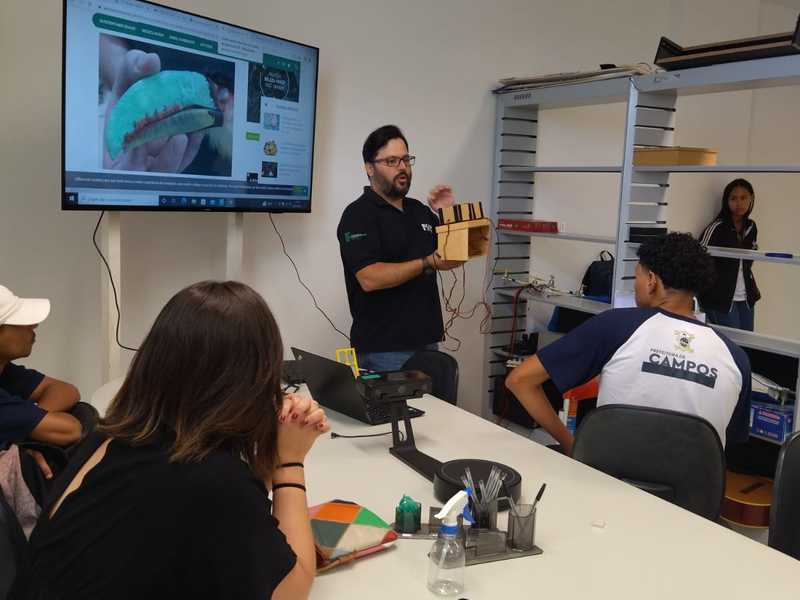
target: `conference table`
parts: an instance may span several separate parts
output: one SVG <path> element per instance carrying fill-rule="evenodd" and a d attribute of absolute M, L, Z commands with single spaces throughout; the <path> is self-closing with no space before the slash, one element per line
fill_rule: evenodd
<path fill-rule="evenodd" d="M 409 402 L 427 414 L 412 421 L 418 449 L 441 461 L 463 458 L 490 459 L 515 468 L 522 476 L 522 500 L 532 500 L 542 483 L 548 484 L 537 510 L 535 541 L 544 554 L 466 567 L 464 599 L 475 600 L 507 598 L 551 598 L 605 600 L 694 600 L 754 600 L 760 598 L 800 598 L 800 561 L 644 492 L 475 415 L 430 396 Z M 405 493 L 423 504 L 423 519 L 431 506 L 442 506 L 434 497 L 432 483 L 389 454 L 391 435 L 357 439 L 320 437 L 305 462 L 310 506 L 339 498 L 360 503 L 391 523 L 395 507 Z M 435 598 L 426 588 L 429 552 L 433 540 L 399 539 L 388 549 L 317 576 L 312 592 L 312 599 L 400 599 Z M 371 427 L 328 409 L 332 431 L 350 436 L 390 431 L 389 425 Z M 122 381 L 116 379 L 97 391 L 91 401 L 102 413 Z M 498 526 L 505 530 L 506 513 L 499 513 Z"/>
<path fill-rule="evenodd" d="M 522 475 L 522 498 L 531 501 L 544 481 L 548 487 L 537 509 L 536 542 L 544 554 L 466 567 L 465 590 L 459 597 L 472 600 L 501 598 L 632 599 L 711 599 L 800 598 L 800 562 L 768 547 L 635 488 L 510 431 L 431 396 L 409 402 L 428 414 L 412 420 L 417 448 L 439 460 L 474 458 L 494 460 L 512 467 Z M 310 505 L 336 499 L 350 500 L 365 506 L 390 523 L 394 517 L 394 509 L 404 493 L 423 503 L 423 519 L 431 506 L 442 506 L 434 497 L 432 483 L 389 454 L 392 436 L 352 439 L 320 437 L 305 462 Z M 430 540 L 399 539 L 388 549 L 318 576 L 311 594 L 313 599 L 378 598 L 385 599 L 434 598 L 426 587 Z M 333 411 L 328 411 L 334 433 L 354 435 L 389 431 L 389 425 L 370 427 Z M 498 527 L 505 529 L 506 512 L 499 514 Z"/>

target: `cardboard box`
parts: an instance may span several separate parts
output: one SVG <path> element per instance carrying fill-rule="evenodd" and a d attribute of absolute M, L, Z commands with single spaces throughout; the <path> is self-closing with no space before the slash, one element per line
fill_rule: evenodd
<path fill-rule="evenodd" d="M 776 404 L 753 401 L 751 403 L 750 426 L 751 433 L 782 443 L 793 432 L 794 405 L 780 405 Z"/>
<path fill-rule="evenodd" d="M 717 151 L 709 148 L 679 147 L 661 147 L 657 148 L 643 147 L 634 149 L 633 166 L 670 166 L 674 165 L 691 166 L 713 166 L 717 164 Z"/>
<path fill-rule="evenodd" d="M 436 227 L 439 254 L 445 260 L 466 261 L 475 257 L 488 255 L 491 230 L 491 223 L 488 218 L 447 224 Z"/>

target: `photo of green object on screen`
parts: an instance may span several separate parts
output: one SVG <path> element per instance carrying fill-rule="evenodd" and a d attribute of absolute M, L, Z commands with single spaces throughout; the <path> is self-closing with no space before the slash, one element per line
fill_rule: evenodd
<path fill-rule="evenodd" d="M 120 37 L 102 34 L 99 43 L 99 105 L 103 128 L 102 144 L 103 148 L 102 165 L 104 169 L 220 176 L 231 176 L 231 166 L 235 68 L 232 62 Z"/>

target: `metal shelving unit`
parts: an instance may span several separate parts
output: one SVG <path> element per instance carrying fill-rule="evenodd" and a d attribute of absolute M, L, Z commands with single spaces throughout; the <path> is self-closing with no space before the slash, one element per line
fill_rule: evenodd
<path fill-rule="evenodd" d="M 519 301 L 522 302 L 530 299 L 537 302 L 558 306 L 595 314 L 602 312 L 611 308 L 609 303 L 602 302 L 579 296 L 563 294 L 553 294 L 547 295 L 539 293 L 527 288 L 520 296 Z M 516 289 L 503 289 L 496 292 L 498 296 L 514 300 Z"/>
<path fill-rule="evenodd" d="M 785 257 L 779 256 L 767 256 L 771 251 L 765 251 L 745 250 L 726 248 L 714 246 L 707 246 L 708 253 L 713 256 L 738 259 L 752 260 L 756 262 L 772 262 L 786 264 L 800 265 L 800 256 Z M 626 242 L 627 248 L 634 251 L 639 247 L 639 243 Z M 634 258 L 625 258 L 624 261 L 634 261 Z"/>
<path fill-rule="evenodd" d="M 502 165 L 498 165 L 504 172 L 519 173 L 536 173 L 540 172 L 557 173 L 620 173 L 623 168 L 614 166 L 549 166 L 533 167 Z"/>
<path fill-rule="evenodd" d="M 500 230 L 504 235 L 515 237 L 537 237 L 564 240 L 580 241 L 610 245 L 616 244 L 616 238 L 611 236 L 602 236 L 587 234 L 566 233 L 562 232 L 557 233 L 535 232 L 514 231 Z"/>
<path fill-rule="evenodd" d="M 772 262 L 784 264 L 789 264 L 800 265 L 800 257 L 796 256 L 789 257 L 775 256 L 768 256 L 769 251 L 740 250 L 713 246 L 709 246 L 706 250 L 713 256 L 738 259 L 752 260 L 758 262 Z"/>
<path fill-rule="evenodd" d="M 670 165 L 672 166 L 633 166 L 634 171 L 644 173 L 756 173 L 800 173 L 800 165 L 726 165 L 702 166 Z"/>
<path fill-rule="evenodd" d="M 497 230 L 489 266 L 524 278 L 529 275 L 530 261 L 536 239 L 543 238 L 614 245 L 616 249 L 612 305 L 621 305 L 632 297 L 637 244 L 629 242 L 629 227 L 663 227 L 667 222 L 669 177 L 673 173 L 800 173 L 800 165 L 736 165 L 639 167 L 632 165 L 635 146 L 673 145 L 676 117 L 676 99 L 681 96 L 757 89 L 800 84 L 800 56 L 785 56 L 633 77 L 567 84 L 528 90 L 511 91 L 497 96 L 493 199 L 489 212 L 492 219 L 508 215 L 535 217 L 534 181 L 537 173 L 607 173 L 620 177 L 617 230 L 615 237 L 572 233 L 545 234 Z M 544 166 L 537 164 L 538 123 L 541 109 L 586 106 L 614 102 L 626 102 L 623 154 L 619 165 Z M 490 301 L 497 319 L 485 343 L 485 379 L 487 383 L 483 406 L 485 415 L 489 415 L 494 377 L 504 372 L 502 350 L 511 341 L 510 320 L 515 288 L 499 278 L 494 278 Z M 719 327 L 731 339 L 741 346 L 800 359 L 800 341 Z M 610 306 L 573 296 L 544 296 L 524 292 L 519 301 L 545 303 L 599 313 Z M 800 257 L 770 257 L 763 251 L 741 251 L 711 247 L 711 255 L 795 265 L 800 265 Z M 513 333 L 520 334 L 526 330 L 524 318 Z M 800 411 L 795 409 L 795 430 L 800 426 Z M 800 377 L 795 387 L 800 397 Z"/>

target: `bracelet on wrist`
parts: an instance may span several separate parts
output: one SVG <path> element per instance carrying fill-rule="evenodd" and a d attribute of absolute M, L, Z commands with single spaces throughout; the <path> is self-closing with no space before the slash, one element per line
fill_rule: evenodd
<path fill-rule="evenodd" d="M 301 462 L 285 462 L 287 463 L 282 463 L 277 465 L 276 467 L 277 469 L 294 467 L 303 468 L 304 468 L 304 464 Z"/>
<path fill-rule="evenodd" d="M 299 489 L 305 492 L 307 491 L 305 485 L 297 483 L 290 483 L 277 483 L 272 486 L 272 491 L 274 492 L 279 489 L 284 488 L 294 488 Z"/>

